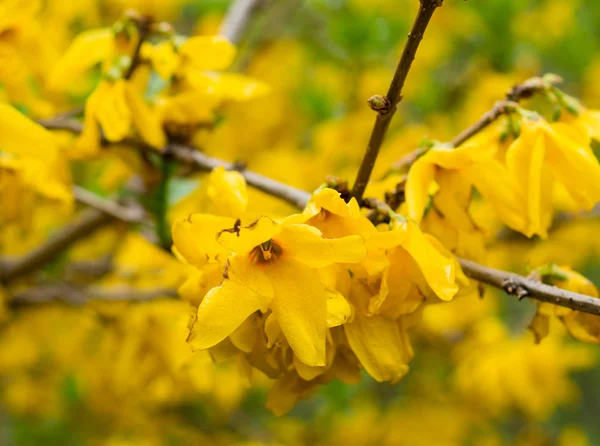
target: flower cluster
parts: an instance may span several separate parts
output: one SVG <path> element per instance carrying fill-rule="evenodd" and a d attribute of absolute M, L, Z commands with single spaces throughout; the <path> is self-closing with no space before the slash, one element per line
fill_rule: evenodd
<path fill-rule="evenodd" d="M 242 212 L 238 218 L 208 214 L 190 214 L 173 225 L 174 251 L 183 260 L 195 268 L 179 290 L 183 298 L 199 306 L 187 342 L 196 350 L 208 349 L 217 357 L 224 355 L 240 356 L 247 363 L 276 380 L 267 404 L 275 413 L 284 413 L 322 384 L 334 379 L 355 383 L 360 378 L 359 371 L 364 368 L 377 381 L 396 382 L 405 375 L 413 355 L 407 332 L 424 304 L 451 300 L 458 292 L 460 282 L 466 283 L 455 260 L 435 239 L 423 233 L 414 222 L 396 214 L 390 224 L 376 227 L 364 216 L 354 198 L 347 203 L 336 190 L 325 187 L 315 193 L 303 213 L 277 219 L 264 216 L 248 220 Z M 244 186 L 240 173 L 214 171 L 209 189 L 231 190 L 221 196 L 243 196 L 243 190 L 236 194 L 234 184 Z M 237 177 L 238 181 L 227 181 L 227 177 Z"/>

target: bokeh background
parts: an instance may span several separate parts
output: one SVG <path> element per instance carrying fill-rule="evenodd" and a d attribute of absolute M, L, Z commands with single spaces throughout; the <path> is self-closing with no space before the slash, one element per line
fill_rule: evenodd
<path fill-rule="evenodd" d="M 378 384 L 366 375 L 357 386 L 332 381 L 285 416 L 276 417 L 264 408 L 269 380 L 254 375 L 252 387 L 234 362 L 198 354 L 190 361 L 185 340 L 189 309 L 184 301 L 164 300 L 140 304 L 95 302 L 79 308 L 60 303 L 19 306 L 6 310 L 0 336 L 0 445 L 25 445 L 345 444 L 350 445 L 600 445 L 600 370 L 597 346 L 584 345 L 560 335 L 535 345 L 527 328 L 536 306 L 488 291 L 482 299 L 465 299 L 440 307 L 429 307 L 411 338 L 416 355 L 409 374 L 398 385 Z M 366 98 L 385 93 L 417 7 L 418 0 L 275 0 L 255 17 L 239 48 L 234 68 L 270 85 L 270 95 L 224 108 L 216 127 L 195 141 L 209 154 L 249 165 L 252 169 L 307 190 L 314 190 L 328 173 L 353 179 L 374 120 Z M 377 164 L 376 176 L 382 175 L 389 164 L 420 145 L 425 138 L 447 141 L 489 109 L 512 85 L 531 76 L 551 72 L 564 78 L 564 89 L 590 108 L 600 108 L 600 3 L 592 0 L 447 0 L 434 17 L 408 79 L 401 106 Z M 59 54 L 81 30 L 111 25 L 128 7 L 172 23 L 178 33 L 190 35 L 216 34 L 230 0 L 82 0 L 75 2 L 45 0 L 39 15 L 49 46 Z M 549 240 L 529 240 L 505 229 L 490 248 L 493 264 L 525 273 L 534 267 L 550 263 L 571 265 L 600 286 L 600 221 L 588 214 L 564 219 L 554 225 Z M 151 252 L 132 238 L 119 248 L 118 261 L 148 270 L 159 267 L 176 277 L 172 258 Z M 98 162 L 86 187 L 105 194 L 127 173 L 125 165 Z M 175 206 L 202 181 L 201 177 L 173 180 L 169 200 Z M 115 243 L 114 234 L 99 232 L 93 242 L 76 247 L 85 258 L 95 247 Z M 257 211 L 270 199 L 255 192 L 250 201 Z M 76 105 L 89 93 L 92 83 L 68 100 Z M 40 118 L 60 111 L 38 104 Z M 2 241 L 9 246 L 16 235 L 5 229 Z M 154 258 L 153 265 L 140 265 L 140 258 Z"/>

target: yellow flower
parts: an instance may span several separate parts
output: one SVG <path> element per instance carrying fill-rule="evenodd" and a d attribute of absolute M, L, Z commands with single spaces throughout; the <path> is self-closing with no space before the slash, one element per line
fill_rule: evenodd
<path fill-rule="evenodd" d="M 41 195 L 68 203 L 72 203 L 73 199 L 68 168 L 60 153 L 57 141 L 54 136 L 40 125 L 30 120 L 11 106 L 4 104 L 0 104 L 0 150 L 15 158 L 20 165 L 24 183 L 35 189 Z"/>
<path fill-rule="evenodd" d="M 366 316 L 366 306 L 371 296 L 369 290 L 360 282 L 354 279 L 350 295 L 350 299 L 357 309 L 353 320 L 343 326 L 349 345 L 367 372 L 377 381 L 389 381 L 393 383 L 398 381 L 409 371 L 408 364 L 413 359 L 413 351 L 401 319 L 396 319 L 381 315 Z"/>
<path fill-rule="evenodd" d="M 99 125 L 108 141 L 115 142 L 121 141 L 130 134 L 132 124 L 138 130 L 143 141 L 156 148 L 162 148 L 166 143 L 166 137 L 162 129 L 162 124 L 157 110 L 150 107 L 145 101 L 142 94 L 131 81 L 120 79 L 114 81 L 102 80 L 86 102 L 84 122 L 84 129 L 75 146 L 77 156 L 90 156 L 96 154 L 100 146 L 100 136 Z"/>
<path fill-rule="evenodd" d="M 241 228 L 239 223 L 231 227 L 222 227 L 220 231 L 212 232 L 212 237 L 218 236 L 218 244 L 232 254 L 227 257 L 225 278 L 220 286 L 212 289 L 202 300 L 188 341 L 194 349 L 205 349 L 213 346 L 232 333 L 252 313 L 269 309 L 276 315 L 279 324 L 290 346 L 300 361 L 309 366 L 325 366 L 325 337 L 327 326 L 327 302 L 326 289 L 321 280 L 318 269 L 340 262 L 353 263 L 361 261 L 366 253 L 362 239 L 356 235 L 337 239 L 324 239 L 320 231 L 308 225 L 293 223 L 293 219 L 277 223 L 265 216 L 248 225 Z M 194 238 L 203 232 L 209 234 L 206 224 L 214 224 L 215 217 L 200 214 L 183 221 L 176 222 L 173 229 L 175 247 L 186 260 L 193 262 L 206 258 L 207 251 Z M 212 252 L 220 250 L 213 245 Z"/>
<path fill-rule="evenodd" d="M 571 336 L 583 342 L 595 344 L 600 344 L 600 317 L 598 316 L 547 303 L 538 303 L 538 310 L 528 328 L 533 332 L 538 343 L 550 333 L 550 319 L 554 316 L 558 317 L 564 325 Z M 598 290 L 592 282 L 567 266 L 551 265 L 537 270 L 544 281 L 560 288 L 594 297 L 599 298 Z"/>

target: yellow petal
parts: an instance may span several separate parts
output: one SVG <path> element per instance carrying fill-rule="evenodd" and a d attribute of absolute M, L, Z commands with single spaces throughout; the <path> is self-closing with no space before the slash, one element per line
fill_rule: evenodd
<path fill-rule="evenodd" d="M 222 231 L 218 237 L 218 242 L 228 250 L 237 254 L 246 254 L 259 245 L 273 238 L 280 230 L 280 226 L 273 220 L 268 217 L 261 217 L 248 225 L 237 228 L 231 227 L 227 230 Z"/>
<path fill-rule="evenodd" d="M 409 368 L 407 364 L 411 361 L 413 354 L 406 332 L 402 329 L 395 320 L 381 316 L 367 316 L 357 312 L 352 322 L 344 325 L 344 329 L 350 346 L 365 369 L 374 379 L 380 382 L 388 381 L 397 382 L 407 373 Z"/>
<path fill-rule="evenodd" d="M 177 290 L 182 299 L 191 303 L 196 306 L 198 306 L 208 291 L 217 286 L 223 281 L 223 270 L 220 264 L 216 263 L 205 265 L 200 269 L 193 268 L 193 271 L 191 272 L 186 280 Z"/>
<path fill-rule="evenodd" d="M 273 297 L 273 287 L 269 278 L 266 273 L 264 265 L 252 261 L 249 255 L 245 254 L 235 255 L 229 258 L 229 262 L 226 268 L 226 272 L 227 276 L 230 280 L 250 289 L 254 292 L 267 297 Z"/>
<path fill-rule="evenodd" d="M 251 314 L 268 305 L 270 299 L 259 295 L 246 288 L 231 281 L 225 280 L 221 286 L 212 289 L 204 298 L 198 309 L 197 315 L 187 340 L 193 350 L 201 350 L 209 348 L 222 341 L 241 325 Z"/>
<path fill-rule="evenodd" d="M 150 57 L 153 67 L 162 79 L 169 80 L 177 68 L 180 62 L 179 57 L 175 52 L 175 50 L 171 41 L 166 40 L 151 47 L 150 53 Z"/>
<path fill-rule="evenodd" d="M 86 31 L 78 35 L 72 42 L 70 46 L 53 68 L 48 80 L 49 87 L 53 89 L 66 89 L 80 76 L 87 70 L 107 59 L 111 56 L 113 49 L 114 36 L 111 28 L 104 28 Z"/>
<path fill-rule="evenodd" d="M 551 178 L 548 172 L 544 167 L 544 162 L 546 155 L 546 144 L 543 137 L 541 124 L 533 123 L 534 124 L 523 125 L 520 137 L 511 144 L 506 155 L 506 164 L 515 184 L 519 187 L 524 200 L 527 222 L 525 235 L 530 236 L 537 233 L 544 238 L 547 234 L 547 230 L 551 219 Z"/>
<path fill-rule="evenodd" d="M 326 291 L 327 299 L 327 324 L 329 328 L 341 325 L 347 322 L 352 317 L 352 310 L 350 305 L 341 293 L 328 290 Z"/>
<path fill-rule="evenodd" d="M 267 95 L 270 91 L 269 86 L 263 82 L 238 74 L 230 73 L 200 72 L 189 69 L 186 73 L 186 79 L 193 89 L 208 93 L 213 96 L 219 101 L 246 101 Z"/>
<path fill-rule="evenodd" d="M 281 328 L 274 313 L 270 313 L 265 321 L 264 331 L 267 338 L 267 348 L 270 348 L 278 343 L 280 339 L 282 333 Z"/>
<path fill-rule="evenodd" d="M 0 103 L 0 151 L 6 152 L 21 156 L 32 157 L 47 160 L 54 159 L 58 153 L 57 141 L 51 133 L 38 124 L 28 118 L 11 106 Z"/>
<path fill-rule="evenodd" d="M 546 137 L 548 152 L 548 161 L 553 173 L 560 182 L 564 184 L 569 194 L 579 206 L 585 209 L 591 209 L 600 199 L 600 184 L 598 180 L 600 173 L 600 164 L 588 147 L 580 145 L 563 135 L 556 133 L 547 132 Z"/>
<path fill-rule="evenodd" d="M 114 82 L 101 81 L 97 88 L 99 92 L 98 103 L 95 113 L 105 135 L 108 140 L 113 142 L 122 140 L 128 135 L 131 125 L 132 116 L 125 99 L 125 81 L 121 79 Z"/>
<path fill-rule="evenodd" d="M 133 123 L 144 141 L 155 148 L 163 148 L 166 144 L 166 138 L 158 112 L 150 108 L 141 95 L 136 90 L 135 86 L 127 82 L 124 91 L 125 95 L 125 99 L 128 107 L 131 112 Z"/>
<path fill-rule="evenodd" d="M 245 353 L 250 353 L 252 350 L 258 336 L 257 325 L 258 323 L 256 315 L 253 314 L 246 319 L 240 326 L 231 333 L 230 339 L 234 346 Z"/>
<path fill-rule="evenodd" d="M 494 209 L 500 218 L 506 225 L 515 230 L 524 233 L 526 232 L 525 205 L 523 195 L 514 182 L 505 165 L 495 160 L 491 159 L 477 162 L 465 169 L 465 174 L 473 183 L 475 187 Z"/>
<path fill-rule="evenodd" d="M 364 244 L 364 240 L 359 236 L 354 235 L 335 239 L 324 239 L 321 233 L 318 229 L 308 225 L 298 224 L 294 224 L 281 227 L 281 232 L 273 238 L 282 248 L 284 255 L 289 256 L 312 267 L 318 268 L 325 267 L 334 263 L 355 263 L 359 262 L 365 258 L 367 252 Z"/>
<path fill-rule="evenodd" d="M 230 66 L 235 56 L 236 51 L 235 46 L 222 36 L 196 36 L 188 39 L 183 43 L 179 49 L 179 53 L 187 58 L 197 70 L 224 70 Z"/>
<path fill-rule="evenodd" d="M 313 194 L 304 212 L 310 215 L 315 215 L 319 213 L 321 209 L 325 209 L 330 212 L 343 217 L 350 217 L 350 208 L 346 202 L 341 198 L 341 194 L 333 188 L 323 188 Z"/>
<path fill-rule="evenodd" d="M 439 298 L 446 301 L 451 300 L 458 291 L 458 286 L 455 282 L 455 274 L 456 272 L 454 263 L 437 250 L 425 235 L 421 231 L 414 222 L 408 220 L 403 224 L 403 228 L 408 232 L 408 236 L 401 246 L 408 251 L 418 264 L 428 284 Z"/>
<path fill-rule="evenodd" d="M 418 222 L 422 220 L 429 198 L 429 187 L 434 178 L 436 167 L 424 157 L 418 159 L 411 167 L 407 176 L 405 192 L 406 196 L 406 202 L 408 210 L 408 216 Z"/>
<path fill-rule="evenodd" d="M 202 267 L 205 263 L 217 261 L 217 257 L 221 256 L 223 262 L 229 253 L 217 242 L 217 235 L 224 229 L 234 226 L 234 220 L 227 217 L 221 217 L 208 214 L 192 214 L 188 218 L 174 222 L 172 233 L 174 244 L 180 255 L 184 257 L 187 262 L 197 267 Z"/>
<path fill-rule="evenodd" d="M 549 317 L 540 313 L 541 312 L 536 312 L 536 313 L 529 325 L 528 328 L 533 334 L 537 345 L 549 334 Z"/>
<path fill-rule="evenodd" d="M 248 203 L 248 194 L 246 182 L 242 174 L 236 171 L 226 171 L 221 165 L 212 171 L 208 179 L 207 194 L 213 202 L 220 213 L 227 216 L 238 217 L 242 215 L 245 211 Z"/>
<path fill-rule="evenodd" d="M 318 272 L 293 259 L 280 260 L 271 263 L 267 271 L 274 288 L 274 297 L 271 305 L 283 332 L 290 346 L 300 361 L 307 365 L 312 367 L 325 365 L 325 346 L 327 323 L 327 299 L 325 295 L 325 290 L 319 279 Z"/>
<path fill-rule="evenodd" d="M 73 148 L 69 154 L 71 158 L 76 159 L 92 157 L 99 153 L 101 146 L 101 134 L 99 125 L 97 121 L 96 111 L 99 103 L 99 95 L 101 92 L 97 88 L 88 98 L 86 101 L 83 126 L 83 131 L 75 142 Z"/>

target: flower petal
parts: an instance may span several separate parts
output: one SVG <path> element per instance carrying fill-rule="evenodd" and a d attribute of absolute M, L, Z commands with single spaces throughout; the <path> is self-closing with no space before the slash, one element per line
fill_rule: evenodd
<path fill-rule="evenodd" d="M 193 350 L 200 350 L 210 348 L 223 340 L 235 330 L 253 313 L 269 304 L 270 299 L 253 292 L 249 289 L 226 279 L 222 285 L 214 288 L 206 295 L 199 306 L 197 315 L 187 340 Z"/>
<path fill-rule="evenodd" d="M 250 289 L 254 292 L 267 297 L 273 297 L 273 287 L 269 278 L 265 272 L 265 268 L 261 265 L 252 261 L 249 255 L 245 254 L 235 255 L 229 258 L 229 262 L 227 266 L 227 275 L 230 280 L 235 282 Z"/>
<path fill-rule="evenodd" d="M 446 301 L 451 300 L 458 291 L 458 287 L 455 281 L 455 266 L 453 262 L 442 254 L 436 248 L 414 222 L 408 220 L 403 224 L 409 234 L 406 240 L 402 243 L 402 247 L 408 251 L 418 264 L 428 284 L 439 298 Z"/>
<path fill-rule="evenodd" d="M 221 165 L 212 171 L 208 179 L 207 195 L 213 202 L 220 213 L 227 216 L 238 217 L 244 213 L 247 207 L 248 201 L 248 194 L 246 182 L 242 174 L 236 171 L 226 171 Z"/>
<path fill-rule="evenodd" d="M 293 259 L 282 259 L 272 263 L 267 270 L 274 288 L 274 297 L 271 305 L 287 340 L 299 360 L 305 364 L 312 367 L 325 365 L 325 346 L 327 323 L 327 300 L 324 287 L 321 282 L 317 271 Z"/>
<path fill-rule="evenodd" d="M 95 65 L 109 58 L 112 53 L 114 44 L 114 34 L 110 28 L 102 28 L 86 31 L 78 35 L 72 42 L 70 46 L 59 61 L 55 65 L 49 77 L 48 82 L 49 87 L 53 89 L 65 89 L 69 87 L 76 78 Z"/>
<path fill-rule="evenodd" d="M 327 290 L 326 292 L 327 298 L 327 321 L 328 327 L 335 327 L 344 324 L 351 318 L 352 312 L 351 306 L 341 293 Z"/>
<path fill-rule="evenodd" d="M 367 253 L 363 238 L 355 235 L 333 239 L 327 239 L 323 238 L 321 233 L 318 229 L 308 225 L 300 224 L 292 224 L 281 228 L 281 232 L 274 237 L 275 241 L 281 245 L 284 255 L 289 256 L 310 266 L 317 268 L 325 267 L 335 263 L 357 263 L 364 259 Z"/>
<path fill-rule="evenodd" d="M 220 231 L 233 226 L 234 222 L 233 218 L 215 216 L 208 214 L 191 214 L 188 218 L 177 221 L 173 224 L 172 232 L 174 244 L 179 254 L 189 263 L 197 267 L 201 267 L 208 262 L 215 262 L 219 256 L 226 257 L 228 253 L 216 240 Z"/>
<path fill-rule="evenodd" d="M 413 353 L 406 332 L 401 328 L 396 320 L 381 316 L 367 316 L 357 311 L 352 322 L 344 325 L 345 332 L 350 346 L 368 373 L 376 380 L 380 382 L 388 381 L 396 382 L 406 374 L 409 368 L 407 364 L 412 359 Z"/>
<path fill-rule="evenodd" d="M 196 69 L 203 70 L 223 70 L 229 67 L 233 61 L 236 51 L 235 46 L 222 36 L 196 36 L 188 39 L 183 43 L 179 49 L 179 53 L 187 57 Z"/>

